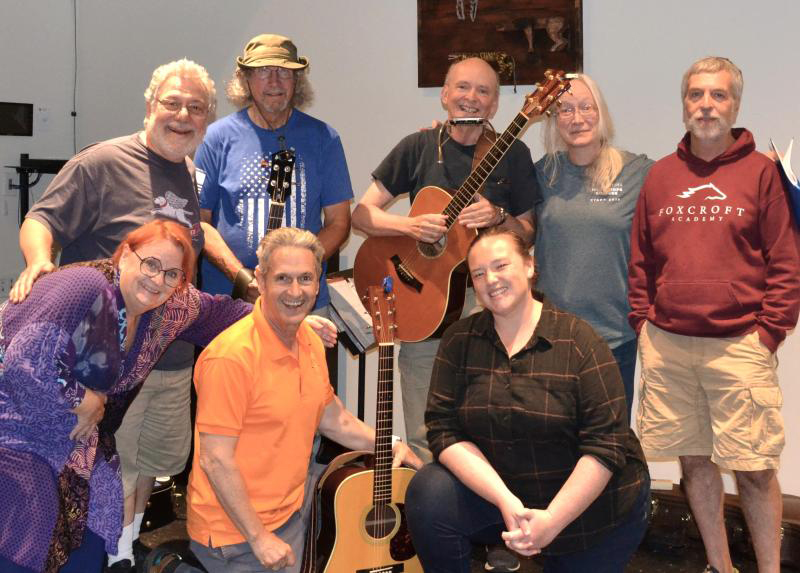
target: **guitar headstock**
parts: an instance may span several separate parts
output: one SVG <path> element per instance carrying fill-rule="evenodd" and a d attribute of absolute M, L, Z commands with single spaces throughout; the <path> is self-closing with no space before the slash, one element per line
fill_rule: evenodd
<path fill-rule="evenodd" d="M 284 203 L 291 192 L 291 183 L 295 160 L 295 155 L 293 151 L 289 150 L 284 150 L 273 154 L 269 176 L 268 187 L 268 191 L 272 200 L 277 203 Z M 262 162 L 262 167 L 267 167 L 266 162 Z"/>
<path fill-rule="evenodd" d="M 394 333 L 396 328 L 395 319 L 395 296 L 392 290 L 391 280 L 384 279 L 384 286 L 369 286 L 367 290 L 366 305 L 372 318 L 374 338 L 379 345 L 384 344 L 394 344 Z"/>
<path fill-rule="evenodd" d="M 545 81 L 539 84 L 537 90 L 527 96 L 521 112 L 529 119 L 539 116 L 545 113 L 551 105 L 557 102 L 558 98 L 565 92 L 569 90 L 570 82 L 566 77 L 563 71 L 555 71 L 549 69 L 545 71 Z"/>

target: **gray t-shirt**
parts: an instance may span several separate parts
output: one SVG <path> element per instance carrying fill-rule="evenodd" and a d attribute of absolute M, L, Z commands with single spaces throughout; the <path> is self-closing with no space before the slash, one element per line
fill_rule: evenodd
<path fill-rule="evenodd" d="M 404 137 L 384 159 L 372 174 L 394 197 L 408 192 L 412 203 L 418 191 L 426 186 L 438 186 L 454 194 L 471 172 L 475 146 L 465 146 L 451 139 L 442 145 L 443 162 L 438 164 L 438 130 L 426 130 Z M 505 208 L 511 215 L 518 216 L 530 210 L 538 193 L 538 187 L 530 152 L 526 145 L 519 140 L 515 140 L 487 180 L 482 194 L 493 204 Z"/>
<path fill-rule="evenodd" d="M 194 168 L 190 160 L 178 163 L 171 162 L 151 151 L 134 134 L 94 144 L 82 150 L 65 165 L 27 215 L 47 226 L 62 249 L 60 265 L 109 257 L 128 233 L 146 223 L 158 218 L 174 220 L 187 226 L 191 231 L 193 245 L 198 255 L 203 245 L 203 235 L 200 226 L 199 206 L 194 181 Z M 194 349 L 187 343 L 178 341 L 170 346 L 156 366 L 160 370 L 175 370 L 192 366 Z"/>
<path fill-rule="evenodd" d="M 545 172 L 545 157 L 536 163 L 542 199 L 534 205 L 536 220 L 536 239 L 534 255 L 539 275 L 537 288 L 558 306 L 575 314 L 588 322 L 612 349 L 636 337 L 628 323 L 627 270 L 630 253 L 630 228 L 640 189 L 653 162 L 644 155 L 636 155 L 623 151 L 623 168 L 608 194 L 586 189 L 585 167 L 573 165 L 564 153 L 558 153 L 558 175 L 553 184 L 549 183 L 551 171 Z"/>

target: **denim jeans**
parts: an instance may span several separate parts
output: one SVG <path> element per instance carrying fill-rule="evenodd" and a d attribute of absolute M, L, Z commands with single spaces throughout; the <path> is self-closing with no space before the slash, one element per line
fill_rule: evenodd
<path fill-rule="evenodd" d="M 434 463 L 423 467 L 411 481 L 406 497 L 406 513 L 414 545 L 426 573 L 470 573 L 471 544 L 495 544 L 501 542 L 500 533 L 506 529 L 499 509 L 473 492 L 442 465 Z M 622 573 L 646 532 L 649 503 L 649 482 L 642 490 L 627 518 L 617 527 L 601 536 L 590 548 L 565 555 L 544 557 L 544 573 L 572 573 L 584 571 L 594 573 Z"/>
<path fill-rule="evenodd" d="M 634 380 L 637 355 L 638 339 L 635 338 L 611 350 L 614 357 L 618 364 L 624 387 L 627 406 L 628 420 L 630 424 L 631 418 L 634 387 Z"/>

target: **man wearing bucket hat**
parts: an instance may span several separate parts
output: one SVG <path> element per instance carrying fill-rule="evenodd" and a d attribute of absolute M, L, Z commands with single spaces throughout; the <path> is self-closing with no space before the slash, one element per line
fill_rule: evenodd
<path fill-rule="evenodd" d="M 307 77 L 309 60 L 298 55 L 296 46 L 288 37 L 272 34 L 261 34 L 248 42 L 226 89 L 227 98 L 240 110 L 211 125 L 195 156 L 202 218 L 217 228 L 224 243 L 209 245 L 206 252 L 209 259 L 202 264 L 202 288 L 211 293 L 231 293 L 233 287 L 251 302 L 257 295 L 257 287 L 251 271 L 257 263 L 256 251 L 260 238 L 266 233 L 272 205 L 269 189 L 270 174 L 278 161 L 275 156 L 285 150 L 294 155 L 294 166 L 289 191 L 280 225 L 306 229 L 316 234 L 324 246 L 326 259 L 336 252 L 350 234 L 350 203 L 353 193 L 342 144 L 335 129 L 299 110 L 311 103 L 312 93 Z M 315 309 L 319 310 L 328 304 L 329 296 L 323 273 Z"/>

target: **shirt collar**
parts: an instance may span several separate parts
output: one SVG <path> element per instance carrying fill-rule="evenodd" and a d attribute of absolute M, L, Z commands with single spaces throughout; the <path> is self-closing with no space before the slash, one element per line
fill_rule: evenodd
<path fill-rule="evenodd" d="M 543 309 L 538 323 L 530 340 L 522 350 L 534 349 L 541 343 L 545 343 L 547 348 L 552 347 L 553 343 L 556 338 L 556 321 L 554 312 L 555 308 L 548 298 L 538 291 L 534 291 L 535 298 L 543 303 Z M 489 310 L 484 310 L 478 314 L 474 320 L 472 329 L 474 333 L 488 337 L 501 348 L 505 348 L 500 340 L 498 335 L 494 327 L 494 318 L 492 314 Z"/>
<path fill-rule="evenodd" d="M 276 361 L 288 358 L 294 359 L 294 356 L 281 340 L 275 332 L 273 328 L 266 319 L 261 309 L 261 297 L 259 296 L 253 305 L 252 314 L 256 329 L 263 343 L 263 348 L 270 359 Z M 309 330 L 310 328 L 305 322 L 300 325 L 296 334 L 296 338 L 299 348 L 310 347 Z"/>

